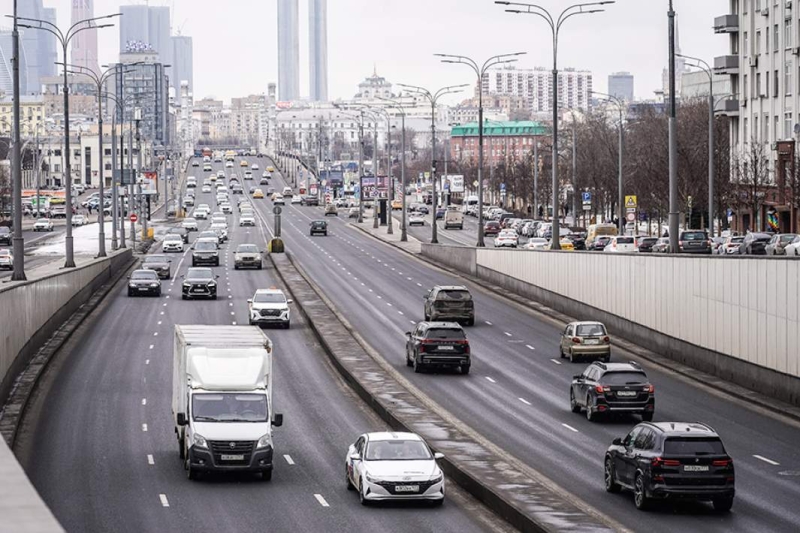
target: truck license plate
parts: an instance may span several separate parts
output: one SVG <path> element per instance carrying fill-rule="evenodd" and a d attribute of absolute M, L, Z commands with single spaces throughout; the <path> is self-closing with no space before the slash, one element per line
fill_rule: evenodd
<path fill-rule="evenodd" d="M 395 492 L 404 492 L 408 493 L 413 492 L 419 492 L 419 485 L 399 485 L 395 487 Z"/>
<path fill-rule="evenodd" d="M 226 461 L 240 461 L 244 460 L 244 455 L 238 454 L 240 455 L 228 455 L 225 454 L 221 455 L 221 460 Z"/>

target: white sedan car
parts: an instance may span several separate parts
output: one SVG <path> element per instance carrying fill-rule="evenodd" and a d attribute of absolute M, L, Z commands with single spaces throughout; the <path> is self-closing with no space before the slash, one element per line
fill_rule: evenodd
<path fill-rule="evenodd" d="M 209 193 L 211 192 L 211 188 L 210 185 L 203 185 L 202 190 L 203 193 Z"/>
<path fill-rule="evenodd" d="M 85 216 L 83 215 L 77 214 L 72 216 L 72 226 L 82 226 L 87 224 L 88 222 Z"/>
<path fill-rule="evenodd" d="M 258 170 L 259 170 L 259 165 L 255 163 L 251 165 L 251 170 L 255 171 Z"/>
<path fill-rule="evenodd" d="M 519 238 L 515 230 L 507 229 L 503 229 L 494 239 L 494 247 L 510 247 L 515 248 L 518 246 L 518 242 Z"/>
<path fill-rule="evenodd" d="M 536 237 L 529 239 L 527 243 L 523 247 L 524 249 L 533 250 L 547 250 L 549 247 L 549 242 L 547 239 Z"/>
<path fill-rule="evenodd" d="M 162 245 L 162 251 L 166 253 L 167 252 L 176 252 L 180 253 L 184 251 L 184 244 L 182 236 L 178 234 L 167 234 L 164 238 Z"/>
<path fill-rule="evenodd" d="M 417 225 L 424 226 L 425 222 L 425 218 L 423 214 L 415 212 L 411 212 L 408 216 L 408 225 L 411 226 Z"/>
<path fill-rule="evenodd" d="M 302 196 L 298 195 L 293 195 L 291 200 L 291 204 L 301 204 L 302 202 Z"/>
<path fill-rule="evenodd" d="M 793 257 L 795 258 L 800 257 L 800 236 L 796 236 L 784 249 L 786 257 Z"/>
<path fill-rule="evenodd" d="M 51 220 L 47 218 L 40 218 L 34 223 L 33 227 L 33 231 L 36 232 L 43 231 L 47 231 L 51 232 L 54 230 L 54 226 Z"/>
<path fill-rule="evenodd" d="M 185 230 L 190 231 L 198 231 L 198 227 L 197 220 L 194 218 L 185 218 L 182 223 L 182 226 Z"/>
<path fill-rule="evenodd" d="M 444 502 L 445 484 L 443 474 L 436 461 L 444 456 L 439 453 L 433 453 L 425 442 L 419 435 L 411 433 L 376 432 L 362 435 L 349 447 L 346 458 L 346 480 L 348 489 L 358 491 L 361 504 L 367 506 L 371 501 L 394 500 L 426 500 L 438 505 Z"/>

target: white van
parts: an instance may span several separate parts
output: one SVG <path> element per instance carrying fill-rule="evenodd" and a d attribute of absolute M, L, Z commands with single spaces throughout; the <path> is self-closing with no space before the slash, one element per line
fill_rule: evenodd
<path fill-rule="evenodd" d="M 293 195 L 293 191 L 292 188 L 287 186 L 287 187 L 284 188 L 282 194 L 285 196 L 291 196 Z"/>
<path fill-rule="evenodd" d="M 464 214 L 460 211 L 455 206 L 451 206 L 445 211 L 444 218 L 444 230 L 453 228 L 456 229 L 463 230 L 463 220 Z"/>
<path fill-rule="evenodd" d="M 613 236 L 604 249 L 604 252 L 628 253 L 637 252 L 638 250 L 635 236 Z"/>

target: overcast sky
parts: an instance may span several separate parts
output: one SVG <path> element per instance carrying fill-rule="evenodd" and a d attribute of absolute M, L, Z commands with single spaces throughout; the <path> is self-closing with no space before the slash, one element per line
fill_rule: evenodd
<path fill-rule="evenodd" d="M 521 51 L 529 53 L 519 61 L 519 67 L 552 66 L 550 29 L 543 20 L 533 16 L 508 14 L 491 0 L 328 0 L 329 70 L 329 96 L 351 98 L 361 80 L 372 73 L 373 67 L 390 81 L 421 85 L 434 89 L 445 85 L 474 82 L 474 77 L 466 67 L 439 64 L 432 54 L 436 52 L 463 54 L 479 59 L 502 53 Z M 221 98 L 266 92 L 267 83 L 277 80 L 276 0 L 151 0 L 150 5 L 173 5 L 172 30 L 194 38 L 194 98 L 212 95 Z M 638 98 L 650 98 L 661 83 L 661 71 L 666 64 L 668 0 L 619 0 L 602 13 L 571 18 L 563 27 L 560 41 L 559 66 L 589 69 L 594 73 L 594 89 L 606 92 L 608 73 L 627 70 L 635 75 L 635 93 Z M 680 42 L 683 52 L 712 62 L 714 56 L 727 53 L 727 36 L 713 34 L 713 17 L 727 13 L 729 0 L 674 0 L 679 17 Z M 301 90 L 305 96 L 308 92 L 307 0 L 300 0 Z M 114 62 L 118 55 L 118 30 L 113 28 L 100 31 L 100 62 Z M 44 0 L 45 6 L 57 7 L 60 25 L 69 25 L 71 0 Z M 96 15 L 115 12 L 120 4 L 145 3 L 140 1 L 95 0 Z M 540 4 L 554 10 L 572 3 L 563 0 L 540 0 Z M 11 0 L 0 0 L 7 14 L 10 10 Z"/>

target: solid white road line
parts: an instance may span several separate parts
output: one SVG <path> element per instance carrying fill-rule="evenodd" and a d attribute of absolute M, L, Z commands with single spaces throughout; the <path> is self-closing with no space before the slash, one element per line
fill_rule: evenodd
<path fill-rule="evenodd" d="M 148 427 L 146 423 L 142 424 L 142 430 L 143 432 L 147 432 L 148 431 Z"/>
<path fill-rule="evenodd" d="M 486 376 L 485 379 L 492 383 L 496 383 L 496 381 L 492 378 L 488 376 Z"/>
<path fill-rule="evenodd" d="M 154 465 L 154 460 L 153 455 L 149 454 L 147 456 L 147 460 L 149 465 Z"/>
<path fill-rule="evenodd" d="M 163 507 L 168 507 L 170 506 L 166 496 L 165 494 L 159 494 L 159 496 L 161 503 Z"/>
<path fill-rule="evenodd" d="M 518 400 L 526 405 L 531 406 L 532 404 L 528 401 L 520 397 Z"/>
<path fill-rule="evenodd" d="M 753 457 L 769 464 L 775 466 L 777 466 L 781 463 L 779 463 L 767 458 L 760 455 L 753 455 Z"/>
<path fill-rule="evenodd" d="M 552 362 L 558 365 L 561 365 L 562 364 L 559 360 L 555 359 L 551 359 Z"/>
<path fill-rule="evenodd" d="M 285 456 L 284 454 L 284 458 L 289 465 L 295 465 L 295 463 L 293 459 L 292 459 L 290 455 L 286 454 Z"/>
<path fill-rule="evenodd" d="M 318 494 L 314 494 L 314 496 L 318 502 L 319 502 L 322 507 L 330 507 L 330 506 L 326 500 L 324 499 L 322 495 Z"/>
<path fill-rule="evenodd" d="M 566 428 L 576 433 L 579 432 L 578 430 L 568 425 L 569 424 L 562 423 L 561 425 Z"/>

